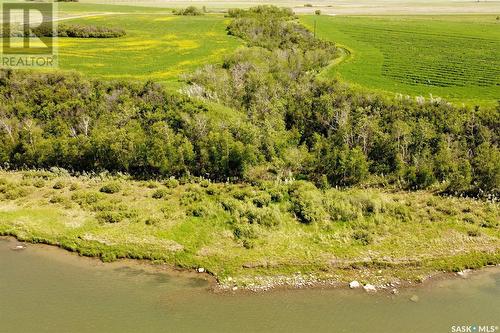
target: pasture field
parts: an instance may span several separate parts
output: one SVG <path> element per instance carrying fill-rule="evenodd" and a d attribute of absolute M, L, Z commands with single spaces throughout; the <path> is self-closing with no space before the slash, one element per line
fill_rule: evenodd
<path fill-rule="evenodd" d="M 451 101 L 494 105 L 500 96 L 500 24 L 495 15 L 478 16 L 412 16 L 358 17 L 304 16 L 300 19 L 313 30 L 315 20 L 318 37 L 334 41 L 347 50 L 343 61 L 326 69 L 322 74 L 327 77 L 338 77 L 364 87 L 381 91 L 411 95 L 440 96 Z"/>
<path fill-rule="evenodd" d="M 207 63 L 216 63 L 226 54 L 232 53 L 241 43 L 237 38 L 228 36 L 225 31 L 226 23 L 222 15 L 208 15 L 200 17 L 179 17 L 168 14 L 160 14 L 142 13 L 140 14 L 112 14 L 66 20 L 70 24 L 99 25 L 124 29 L 128 35 L 122 38 L 100 39 L 93 39 L 59 38 L 59 64 L 61 69 L 77 71 L 92 77 L 108 79 L 151 80 L 159 82 L 175 82 L 182 73 L 190 72 Z"/>

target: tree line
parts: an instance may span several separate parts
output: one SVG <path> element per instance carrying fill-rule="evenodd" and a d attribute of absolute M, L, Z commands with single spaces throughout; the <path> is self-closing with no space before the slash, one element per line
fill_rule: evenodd
<path fill-rule="evenodd" d="M 372 184 L 410 189 L 422 189 L 435 186 L 451 194 L 498 195 L 500 184 L 500 153 L 499 148 L 500 108 L 457 107 L 441 100 L 404 97 L 390 98 L 355 90 L 340 81 L 317 79 L 315 74 L 336 56 L 335 45 L 317 39 L 297 22 L 291 10 L 262 6 L 248 10 L 235 10 L 228 12 L 232 19 L 227 31 L 244 39 L 249 45 L 228 56 L 221 64 L 205 66 L 186 78 L 189 84 L 183 94 L 168 92 L 156 83 L 107 82 L 87 79 L 75 74 L 25 72 L 8 70 L 0 70 L 0 163 L 9 168 L 47 168 L 55 166 L 75 171 L 120 171 L 143 177 L 201 176 L 218 181 L 240 181 L 281 180 L 289 178 L 308 180 L 321 187 Z"/>

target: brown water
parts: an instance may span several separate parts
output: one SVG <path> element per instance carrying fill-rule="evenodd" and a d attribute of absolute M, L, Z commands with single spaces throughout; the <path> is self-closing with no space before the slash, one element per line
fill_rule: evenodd
<path fill-rule="evenodd" d="M 208 291 L 209 283 L 200 277 L 161 273 L 139 264 L 103 264 L 96 260 L 81 258 L 58 249 L 42 246 L 28 245 L 27 250 L 13 251 L 14 241 L 0 240 L 0 332 L 232 332 L 417 332 L 452 332 L 452 325 L 486 325 L 495 327 L 500 324 L 500 270 L 495 268 L 472 274 L 466 279 L 451 279 L 433 282 L 412 290 L 406 290 L 395 296 L 384 294 L 369 295 L 360 290 L 300 290 L 253 294 L 218 295 Z M 418 302 L 411 302 L 409 297 L 418 295 Z"/>

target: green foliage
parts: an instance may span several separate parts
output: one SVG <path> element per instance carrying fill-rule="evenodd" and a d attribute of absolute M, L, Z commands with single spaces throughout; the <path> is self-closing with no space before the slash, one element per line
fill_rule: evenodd
<path fill-rule="evenodd" d="M 109 211 L 101 211 L 103 212 L 99 212 L 96 216 L 97 220 L 101 222 L 102 223 L 108 223 L 112 224 L 121 222 L 125 219 L 125 215 L 123 212 Z"/>
<path fill-rule="evenodd" d="M 152 198 L 157 199 L 165 198 L 169 196 L 170 194 L 170 190 L 164 189 L 158 189 L 154 191 L 152 195 Z"/>
<path fill-rule="evenodd" d="M 204 15 L 204 11 L 194 6 L 189 6 L 183 9 L 174 9 L 173 12 L 174 15 L 191 16 L 199 16 Z"/>
<path fill-rule="evenodd" d="M 366 246 L 367 245 L 371 244 L 373 241 L 371 234 L 366 230 L 362 229 L 357 229 L 353 231 L 352 236 L 353 239 L 361 244 Z"/>
<path fill-rule="evenodd" d="M 65 186 L 64 182 L 60 181 L 58 181 L 53 185 L 53 189 L 63 189 Z"/>
<path fill-rule="evenodd" d="M 175 187 L 179 186 L 179 181 L 174 178 L 172 178 L 168 179 L 165 183 L 165 186 L 170 189 L 177 188 Z"/>
<path fill-rule="evenodd" d="M 210 181 L 237 183 L 244 181 L 260 184 L 271 181 L 285 182 L 301 179 L 309 181 L 326 190 L 333 186 L 345 188 L 380 180 L 379 185 L 413 190 L 431 188 L 455 195 L 495 197 L 499 190 L 499 137 L 500 109 L 457 107 L 437 99 L 427 101 L 402 98 L 390 99 L 354 90 L 336 81 L 318 80 L 314 76 L 336 56 L 335 45 L 320 40 L 298 22 L 291 10 L 268 6 L 230 11 L 229 32 L 244 39 L 251 47 L 243 48 L 226 58 L 222 64 L 208 66 L 189 76 L 188 96 L 170 92 L 154 82 L 138 83 L 89 81 L 76 74 L 21 72 L 4 69 L 0 71 L 0 161 L 15 169 L 60 167 L 79 173 L 107 171 L 127 173 L 137 177 L 154 179 L 175 177 L 184 180 L 194 176 L 203 178 L 199 186 L 205 190 L 182 194 L 181 203 L 186 206 L 199 201 L 209 191 L 213 194 Z M 364 204 L 354 203 L 322 206 L 318 189 L 293 189 L 288 193 L 280 189 L 270 189 L 268 195 L 245 188 L 234 197 L 261 208 L 283 201 L 289 195 L 293 204 L 292 210 L 305 224 L 321 220 L 331 211 L 331 220 L 351 220 L 355 217 L 345 211 L 351 206 L 362 215 L 378 214 L 377 206 L 372 214 Z M 26 178 L 48 179 L 43 171 L 26 172 Z M 171 189 L 179 186 L 178 181 L 173 178 L 164 184 Z M 117 193 L 105 186 L 104 193 Z M 223 103 L 224 107 L 211 102 Z"/>
<path fill-rule="evenodd" d="M 321 193 L 313 184 L 304 182 L 297 182 L 291 185 L 289 194 L 291 203 L 291 209 L 292 211 L 300 222 L 305 224 L 309 224 L 322 221 L 325 217 L 325 214 L 321 198 Z"/>
<path fill-rule="evenodd" d="M 117 193 L 121 190 L 121 186 L 119 183 L 115 182 L 111 182 L 106 184 L 100 188 L 100 192 L 109 194 L 113 194 Z"/>
<path fill-rule="evenodd" d="M 114 38 L 126 36 L 126 32 L 122 29 L 102 26 L 86 25 L 76 25 L 58 24 L 57 29 L 57 37 L 84 38 Z M 37 36 L 50 37 L 54 37 L 53 34 L 54 32 L 51 24 L 44 24 L 32 29 L 33 33 Z"/>

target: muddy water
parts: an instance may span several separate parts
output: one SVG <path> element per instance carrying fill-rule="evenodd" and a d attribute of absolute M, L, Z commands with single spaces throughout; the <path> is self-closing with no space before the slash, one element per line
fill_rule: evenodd
<path fill-rule="evenodd" d="M 500 270 L 496 268 L 470 274 L 466 279 L 459 278 L 436 281 L 417 288 L 403 291 L 397 296 L 382 294 L 369 295 L 360 290 L 308 290 L 280 291 L 258 294 L 217 295 L 209 291 L 209 282 L 199 276 L 159 272 L 146 265 L 129 263 L 103 264 L 96 260 L 78 257 L 58 249 L 32 245 L 23 250 L 11 250 L 17 243 L 11 240 L 0 240 L 0 332 L 248 332 L 417 332 L 451 332 L 454 325 L 466 326 L 471 325 L 493 326 L 491 333 L 500 323 Z"/>

